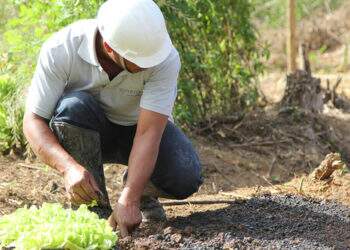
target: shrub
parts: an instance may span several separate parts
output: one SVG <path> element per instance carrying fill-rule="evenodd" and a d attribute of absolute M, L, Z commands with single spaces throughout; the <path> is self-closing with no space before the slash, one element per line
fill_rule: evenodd
<path fill-rule="evenodd" d="M 257 43 L 257 33 L 251 22 L 251 15 L 253 7 L 248 0 L 224 0 L 220 1 L 210 0 L 158 0 L 157 2 L 163 11 L 167 20 L 169 32 L 175 45 L 179 51 L 182 59 L 182 69 L 178 87 L 178 97 L 175 109 L 175 117 L 177 122 L 185 127 L 194 126 L 199 122 L 207 120 L 215 116 L 227 115 L 238 110 L 242 111 L 254 105 L 257 95 L 255 79 L 264 69 L 262 59 L 268 55 L 268 50 Z M 29 85 L 35 65 L 38 52 L 42 43 L 55 31 L 77 19 L 94 17 L 98 8 L 103 1 L 99 0 L 74 1 L 58 0 L 29 1 L 24 0 L 7 0 L 15 5 L 16 17 L 8 20 L 5 27 L 4 42 L 6 49 L 6 59 L 2 59 L 2 64 L 11 65 L 11 69 L 1 70 L 6 73 L 9 84 L 15 84 L 17 89 L 23 90 L 25 86 Z M 19 138 L 21 146 L 23 142 L 23 137 L 20 130 L 6 130 L 10 138 Z M 21 115 L 6 114 L 7 119 L 16 120 L 19 127 L 21 127 Z M 23 92 L 19 95 L 13 94 L 10 99 L 15 100 L 22 99 Z M 23 106 L 18 106 L 17 114 L 23 114 Z M 7 144 L 10 148 L 15 143 L 11 142 Z"/>

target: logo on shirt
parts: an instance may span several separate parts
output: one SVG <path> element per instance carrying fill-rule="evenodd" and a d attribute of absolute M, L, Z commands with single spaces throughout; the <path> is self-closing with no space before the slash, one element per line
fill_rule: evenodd
<path fill-rule="evenodd" d="M 121 94 L 127 96 L 141 96 L 143 92 L 142 90 L 135 90 L 131 89 L 119 88 Z"/>

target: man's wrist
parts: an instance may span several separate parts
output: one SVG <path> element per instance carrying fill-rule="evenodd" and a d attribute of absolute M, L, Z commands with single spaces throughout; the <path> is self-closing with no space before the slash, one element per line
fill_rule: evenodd
<path fill-rule="evenodd" d="M 81 165 L 73 163 L 69 163 L 69 164 L 60 165 L 59 169 L 57 166 L 56 168 L 62 175 L 66 175 L 70 170 L 75 169 L 79 170 L 83 167 Z"/>
<path fill-rule="evenodd" d="M 119 199 L 118 202 L 121 203 L 126 206 L 134 205 L 139 206 L 140 202 L 141 196 L 140 192 L 131 188 L 131 187 L 126 186 L 122 191 Z"/>

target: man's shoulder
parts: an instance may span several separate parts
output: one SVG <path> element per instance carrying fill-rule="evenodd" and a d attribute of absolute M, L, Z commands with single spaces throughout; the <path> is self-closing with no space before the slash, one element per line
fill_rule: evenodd
<path fill-rule="evenodd" d="M 49 50 L 57 48 L 73 49 L 77 49 L 81 43 L 82 39 L 95 29 L 97 24 L 95 19 L 82 19 L 84 20 L 79 20 L 66 26 L 54 33 L 45 41 L 43 45 L 43 49 Z"/>
<path fill-rule="evenodd" d="M 168 57 L 160 64 L 152 68 L 154 69 L 152 70 L 159 71 L 172 69 L 176 70 L 180 68 L 181 66 L 180 56 L 176 48 L 174 47 L 173 47 Z"/>

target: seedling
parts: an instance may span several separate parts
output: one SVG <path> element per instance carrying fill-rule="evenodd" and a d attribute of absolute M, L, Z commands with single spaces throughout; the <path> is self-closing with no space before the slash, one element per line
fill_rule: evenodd
<path fill-rule="evenodd" d="M 36 249 L 68 249 L 72 250 L 89 249 L 89 250 L 96 249 L 103 250 L 111 249 L 116 243 L 118 238 L 109 225 L 107 221 L 103 219 L 99 219 L 98 215 L 88 210 L 88 206 L 82 205 L 76 210 L 68 209 L 64 209 L 61 204 L 53 203 L 44 203 L 40 209 L 35 206 L 27 207 L 17 209 L 14 213 L 0 217 L 0 250 L 4 247 L 14 247 L 21 250 Z"/>

